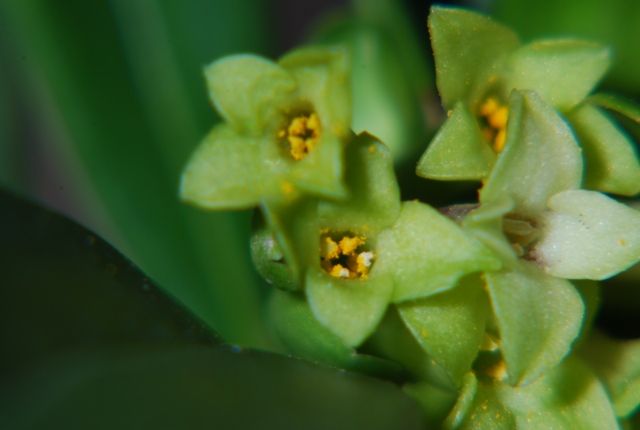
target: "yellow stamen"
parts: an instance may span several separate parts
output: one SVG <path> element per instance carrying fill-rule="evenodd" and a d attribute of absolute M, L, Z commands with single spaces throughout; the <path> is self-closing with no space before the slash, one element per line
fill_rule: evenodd
<path fill-rule="evenodd" d="M 321 240 L 321 247 L 320 251 L 321 265 L 331 276 L 342 278 L 366 278 L 373 264 L 375 258 L 375 254 L 368 250 L 357 251 L 366 244 L 365 238 L 356 236 L 344 236 L 338 241 L 328 236 L 323 236 Z"/>
<path fill-rule="evenodd" d="M 493 149 L 498 153 L 502 152 L 506 141 L 506 126 L 508 118 L 508 108 L 500 104 L 495 98 L 490 97 L 479 107 L 479 115 L 485 119 L 487 126 L 482 129 L 482 133 L 484 138 L 492 143 Z"/>
<path fill-rule="evenodd" d="M 312 113 L 308 116 L 300 116 L 293 118 L 286 131 L 280 131 L 277 136 L 283 139 L 286 135 L 286 139 L 289 144 L 291 157 L 297 161 L 301 160 L 307 156 L 313 149 L 317 143 L 321 133 L 320 121 L 316 113 Z"/>

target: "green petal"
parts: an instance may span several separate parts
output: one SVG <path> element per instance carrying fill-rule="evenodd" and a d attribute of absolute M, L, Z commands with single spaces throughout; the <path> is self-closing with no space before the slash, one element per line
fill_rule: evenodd
<path fill-rule="evenodd" d="M 269 320 L 279 339 L 295 357 L 310 361 L 368 374 L 379 377 L 384 376 L 391 377 L 396 376 L 400 371 L 400 366 L 396 363 L 371 356 L 357 353 L 355 349 L 344 344 L 336 335 L 332 333 L 316 319 L 304 297 L 300 295 L 274 290 L 269 303 Z"/>
<path fill-rule="evenodd" d="M 490 251 L 470 238 L 453 222 L 428 205 L 413 201 L 403 203 L 400 217 L 393 227 L 382 232 L 378 237 L 378 257 L 376 270 L 394 275 L 395 283 L 394 302 L 423 297 L 451 288 L 466 274 L 486 270 L 496 270 L 500 268 L 500 264 Z"/>
<path fill-rule="evenodd" d="M 459 386 L 462 384 L 462 377 L 471 370 L 471 365 L 478 353 L 485 330 L 485 322 L 490 312 L 489 304 L 478 276 L 463 279 L 459 285 L 452 289 L 417 301 L 410 301 L 397 305 L 400 315 L 413 335 L 428 354 L 447 372 L 454 383 Z"/>
<path fill-rule="evenodd" d="M 422 177 L 443 180 L 480 180 L 488 176 L 496 160 L 496 155 L 481 135 L 477 121 L 464 102 L 457 102 L 449 117 L 434 138 L 421 158 L 417 167 L 417 174 Z"/>
<path fill-rule="evenodd" d="M 492 390 L 498 398 L 511 412 L 516 420 L 516 425 L 510 428 L 527 430 L 548 429 L 619 429 L 616 418 L 609 399 L 601 383 L 593 372 L 580 360 L 574 357 L 570 357 L 539 380 L 525 386 L 512 387 L 507 384 L 482 384 L 479 391 Z M 481 425 L 477 428 L 490 428 Z"/>
<path fill-rule="evenodd" d="M 288 179 L 295 185 L 309 194 L 336 199 L 342 199 L 349 195 L 344 183 L 343 172 L 344 143 L 334 136 L 328 136 L 320 139 L 315 147 L 304 159 L 293 163 Z"/>
<path fill-rule="evenodd" d="M 513 415 L 498 398 L 492 390 L 484 385 L 479 383 L 475 374 L 471 372 L 465 376 L 463 386 L 460 395 L 456 404 L 444 423 L 444 429 L 468 430 L 477 429 L 508 430 L 517 428 L 515 419 Z"/>
<path fill-rule="evenodd" d="M 220 124 L 211 131 L 193 154 L 183 173 L 180 192 L 182 199 L 205 208 L 216 209 L 242 209 L 254 207 L 264 198 L 275 198 L 281 194 L 281 178 L 273 172 L 270 166 L 272 160 L 264 159 L 263 146 L 271 144 L 263 139 L 253 138 L 238 135 L 231 127 L 225 124 Z"/>
<path fill-rule="evenodd" d="M 319 258 L 318 251 L 320 247 L 319 228 L 317 221 L 317 200 L 305 197 L 289 200 L 263 201 L 261 207 L 263 213 L 269 229 L 275 237 L 284 257 L 283 262 L 291 272 L 292 281 L 286 285 L 294 289 L 300 289 L 304 284 L 304 280 L 308 267 L 319 264 Z"/>
<path fill-rule="evenodd" d="M 511 267 L 517 262 L 517 257 L 512 247 L 503 232 L 503 217 L 513 209 L 514 205 L 513 200 L 507 196 L 500 196 L 502 197 L 488 203 L 484 203 L 467 215 L 463 220 L 462 225 L 465 231 L 471 235 L 496 254 L 496 255 L 504 265 Z"/>
<path fill-rule="evenodd" d="M 618 417 L 627 417 L 634 412 L 640 403 L 640 341 L 623 341 L 610 339 L 598 332 L 594 332 L 582 349 L 581 354 L 585 360 L 589 363 L 605 385 L 612 399 L 614 408 Z"/>
<path fill-rule="evenodd" d="M 567 278 L 584 279 L 605 279 L 631 266 L 640 260 L 640 212 L 622 204 L 600 193 L 583 190 L 572 190 L 557 194 L 549 200 L 549 210 L 542 215 L 542 236 L 533 251 L 533 257 L 551 275 Z"/>
<path fill-rule="evenodd" d="M 560 116 L 533 91 L 514 91 L 511 98 L 506 145 L 485 185 L 480 192 L 480 201 L 484 203 L 498 198 L 503 195 L 509 195 L 514 199 L 516 214 L 534 217 L 546 209 L 547 200 L 557 192 L 580 187 L 582 173 L 582 163 L 581 152 L 571 130 Z"/>
<path fill-rule="evenodd" d="M 456 401 L 456 394 L 429 383 L 425 382 L 419 382 L 415 383 L 410 383 L 403 385 L 403 391 L 410 395 L 420 406 L 422 411 L 422 416 L 427 428 L 438 428 L 442 423 L 451 410 Z"/>
<path fill-rule="evenodd" d="M 640 106 L 632 100 L 613 94 L 607 93 L 599 93 L 589 97 L 588 101 L 609 110 L 622 114 L 636 123 L 640 124 Z"/>
<path fill-rule="evenodd" d="M 572 285 L 568 281 L 544 274 L 539 268 L 529 263 L 523 262 L 519 269 L 485 274 L 489 293 L 496 318 L 501 338 L 501 348 L 506 364 L 511 385 L 527 385 L 558 364 L 570 350 L 572 343 L 580 331 L 584 310 L 584 305 L 580 296 Z"/>
<path fill-rule="evenodd" d="M 586 41 L 566 39 L 568 40 L 546 40 L 533 42 L 520 48 L 511 55 L 508 61 L 510 72 L 507 79 L 509 88 L 534 90 L 549 104 L 562 111 L 567 111 L 582 101 L 593 89 L 603 76 L 611 64 L 611 53 L 609 49 L 602 45 Z"/>
<path fill-rule="evenodd" d="M 225 57 L 212 63 L 206 67 L 204 72 L 212 102 L 223 118 L 239 132 L 256 136 L 261 134 L 274 115 L 278 114 L 278 109 L 286 103 L 291 97 L 296 88 L 296 82 L 292 75 L 271 61 L 254 55 L 243 54 Z"/>
<path fill-rule="evenodd" d="M 309 303 L 317 319 L 346 344 L 350 346 L 358 346 L 373 332 L 385 313 L 393 290 L 393 281 L 390 275 L 375 276 L 372 272 L 367 279 L 342 279 L 334 277 L 320 269 L 313 268 L 308 271 L 306 281 L 306 291 Z"/>
<path fill-rule="evenodd" d="M 445 109 L 452 109 L 455 103 L 461 100 L 467 102 L 473 109 L 487 92 L 501 73 L 499 65 L 506 55 L 514 51 L 520 45 L 517 36 L 508 28 L 497 23 L 488 17 L 468 10 L 457 8 L 432 7 L 428 22 L 435 59 L 437 76 L 436 82 Z"/>
<path fill-rule="evenodd" d="M 299 87 L 300 98 L 310 102 L 320 118 L 322 129 L 330 132 L 341 138 L 347 138 L 350 134 L 351 114 L 352 110 L 350 82 L 350 72 L 351 66 L 348 52 L 340 46 L 334 47 L 307 47 L 296 50 L 288 54 L 279 60 L 279 65 L 295 77 Z"/>
<path fill-rule="evenodd" d="M 579 140 L 584 152 L 586 168 L 584 186 L 591 189 L 628 196 L 632 196 L 640 192 L 640 164 L 634 144 L 609 116 L 600 109 L 590 104 L 585 103 L 570 113 L 568 117 Z"/>
<path fill-rule="evenodd" d="M 394 170 L 392 158 L 388 148 L 374 137 L 363 133 L 349 143 L 345 159 L 347 164 L 346 181 L 350 191 L 350 198 L 346 203 L 321 202 L 319 208 L 319 216 L 322 227 L 329 227 L 335 230 L 353 230 L 355 225 L 364 234 L 371 232 L 377 233 L 384 228 L 391 226 L 399 215 L 401 206 L 400 201 L 400 192 Z"/>

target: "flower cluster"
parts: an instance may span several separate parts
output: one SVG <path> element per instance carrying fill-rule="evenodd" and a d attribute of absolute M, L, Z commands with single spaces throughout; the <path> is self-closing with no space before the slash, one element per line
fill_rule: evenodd
<path fill-rule="evenodd" d="M 448 117 L 418 163 L 418 175 L 443 180 L 482 180 L 478 202 L 439 210 L 419 201 L 402 201 L 390 151 L 374 135 L 351 132 L 350 53 L 341 47 L 310 47 L 291 52 L 276 63 L 251 55 L 231 56 L 212 63 L 205 71 L 212 101 L 225 122 L 215 127 L 194 154 L 182 176 L 182 199 L 210 209 L 256 209 L 251 247 L 255 265 L 265 279 L 283 291 L 274 294 L 270 307 L 272 322 L 283 344 L 300 357 L 377 375 L 397 372 L 398 364 L 418 382 L 406 388 L 417 398 L 441 396 L 448 427 L 484 425 L 500 416 L 507 429 L 521 424 L 524 415 L 538 425 L 555 425 L 557 403 L 535 416 L 519 413 L 528 399 L 558 389 L 564 379 L 589 381 L 579 405 L 583 409 L 606 396 L 598 381 L 578 357 L 566 358 L 578 336 L 586 331 L 595 283 L 628 268 L 640 260 L 640 213 L 600 192 L 633 195 L 640 192 L 640 165 L 632 143 L 601 107 L 612 108 L 625 115 L 632 111 L 614 99 L 589 95 L 610 65 L 610 52 L 603 46 L 578 40 L 550 40 L 521 45 L 512 31 L 484 16 L 466 10 L 435 7 L 429 19 L 437 73 L 437 85 Z M 614 414 L 603 406 L 599 423 L 615 421 Z"/>

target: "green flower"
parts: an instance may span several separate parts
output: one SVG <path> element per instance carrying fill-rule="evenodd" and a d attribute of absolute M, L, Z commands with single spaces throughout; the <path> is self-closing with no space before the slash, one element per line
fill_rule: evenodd
<path fill-rule="evenodd" d="M 486 286 L 492 305 L 500 338 L 500 348 L 505 360 L 509 380 L 513 385 L 529 383 L 557 364 L 568 352 L 581 327 L 584 311 L 583 299 L 568 279 L 605 279 L 640 261 L 640 213 L 597 192 L 581 190 L 582 166 L 581 151 L 570 129 L 557 113 L 533 91 L 514 91 L 510 100 L 511 110 L 505 147 L 480 193 L 480 207 L 469 213 L 462 221 L 464 228 L 500 256 L 504 267 L 502 271 L 485 273 Z"/>
<path fill-rule="evenodd" d="M 277 63 L 252 55 L 233 55 L 214 62 L 204 70 L 212 102 L 225 122 L 215 126 L 194 153 L 183 174 L 181 189 L 181 198 L 200 206 L 213 209 L 243 209 L 271 203 L 278 204 L 304 193 L 329 198 L 344 198 L 347 192 L 343 182 L 343 155 L 345 143 L 353 136 L 349 129 L 351 118 L 348 57 L 343 49 L 313 47 L 298 50 L 286 55 Z"/>
<path fill-rule="evenodd" d="M 536 91 L 545 102 L 567 116 L 583 147 L 586 161 L 585 186 L 592 189 L 626 195 L 634 195 L 640 192 L 640 165 L 632 142 L 603 110 L 591 103 L 584 103 L 585 98 L 591 92 L 610 66 L 610 51 L 599 44 L 573 39 L 535 41 L 522 47 L 515 33 L 485 16 L 462 9 L 434 7 L 428 19 L 437 70 L 437 84 L 448 118 L 419 162 L 417 171 L 420 176 L 446 180 L 485 180 L 490 173 L 507 139 L 507 120 L 514 108 L 509 103 L 509 95 L 513 89 Z"/>
<path fill-rule="evenodd" d="M 297 258 L 292 264 L 284 253 L 284 260 L 292 273 L 305 273 L 301 287 L 316 318 L 345 344 L 351 347 L 359 346 L 375 329 L 387 310 L 388 305 L 435 294 L 450 289 L 465 274 L 487 270 L 497 270 L 501 265 L 487 249 L 465 235 L 461 228 L 429 206 L 418 202 L 401 202 L 391 157 L 387 148 L 370 135 L 361 134 L 348 145 L 346 158 L 348 162 L 346 176 L 352 198 L 347 202 L 318 201 L 316 217 L 310 211 L 303 221 L 288 215 L 280 225 L 285 233 L 277 241 L 282 248 L 290 249 Z M 274 271 L 281 271 L 283 267 L 273 260 Z M 280 272 L 274 272 L 274 281 Z"/>

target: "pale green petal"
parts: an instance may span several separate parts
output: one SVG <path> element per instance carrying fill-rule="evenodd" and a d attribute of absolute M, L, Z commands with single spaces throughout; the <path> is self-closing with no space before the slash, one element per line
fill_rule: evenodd
<path fill-rule="evenodd" d="M 223 118 L 239 132 L 256 136 L 262 134 L 269 121 L 277 120 L 278 110 L 290 100 L 297 86 L 294 77 L 285 70 L 269 60 L 253 55 L 242 54 L 225 57 L 208 65 L 204 71 L 212 102 Z"/>
<path fill-rule="evenodd" d="M 511 385 L 525 385 L 535 380 L 558 364 L 570 350 L 572 343 L 580 331 L 584 312 L 584 304 L 576 289 L 566 280 L 547 275 L 532 263 L 522 262 L 519 269 L 485 273 L 487 286 L 501 337 L 500 345 L 506 364 Z"/>
<path fill-rule="evenodd" d="M 393 290 L 393 278 L 389 275 L 383 275 L 377 276 L 372 273 L 367 279 L 341 279 L 330 275 L 321 269 L 312 268 L 307 272 L 306 285 L 306 292 L 309 303 L 317 319 L 348 346 L 358 346 L 373 332 L 385 313 Z"/>
<path fill-rule="evenodd" d="M 320 118 L 322 128 L 324 133 L 331 133 L 341 138 L 348 138 L 351 132 L 350 128 L 352 107 L 350 83 L 350 71 L 351 67 L 349 53 L 342 47 L 322 47 L 318 46 L 297 49 L 286 55 L 279 60 L 279 65 L 295 77 L 299 87 L 299 99 L 309 101 Z"/>
<path fill-rule="evenodd" d="M 605 93 L 599 93 L 589 97 L 588 101 L 604 108 L 621 114 L 640 125 L 640 105 L 633 101 L 615 94 Z"/>
<path fill-rule="evenodd" d="M 611 51 L 606 47 L 596 43 L 580 40 L 548 40 L 536 41 L 520 48 L 510 56 L 508 62 L 510 70 L 507 79 L 507 85 L 509 89 L 534 90 L 549 104 L 562 111 L 567 111 L 582 101 L 593 89 L 604 75 L 611 63 Z"/>
<path fill-rule="evenodd" d="M 484 203 L 494 200 L 506 194 L 514 198 L 516 214 L 534 218 L 546 209 L 547 199 L 563 190 L 579 188 L 582 176 L 582 158 L 580 149 L 570 129 L 561 117 L 533 91 L 514 91 L 511 98 L 506 145 L 485 185 L 480 192 L 480 201 Z"/>
<path fill-rule="evenodd" d="M 344 183 L 344 164 L 343 160 L 344 156 L 344 143 L 334 136 L 327 136 L 321 138 L 311 152 L 303 159 L 292 164 L 291 170 L 287 178 L 297 187 L 309 194 L 336 199 L 343 199 L 349 194 Z"/>
<path fill-rule="evenodd" d="M 513 415 L 498 398 L 494 392 L 490 387 L 480 383 L 474 373 L 471 372 L 465 375 L 463 386 L 460 395 L 456 404 L 445 421 L 443 428 L 449 430 L 476 430 L 480 429 L 503 430 L 512 430 L 517 428 L 515 419 Z"/>
<path fill-rule="evenodd" d="M 549 200 L 549 211 L 545 212 L 540 219 L 543 226 L 541 237 L 533 250 L 533 257 L 551 275 L 567 278 L 584 279 L 605 279 L 631 266 L 640 260 L 640 212 L 597 192 L 582 190 L 572 190 L 557 194 Z"/>
<path fill-rule="evenodd" d="M 337 230 L 347 231 L 356 229 L 361 234 L 376 233 L 393 224 L 399 215 L 401 206 L 400 201 L 400 192 L 394 170 L 393 161 L 389 150 L 373 136 L 363 133 L 355 138 L 348 146 L 345 158 L 347 166 L 346 179 L 350 194 L 350 198 L 346 202 L 336 203 L 324 200 L 320 203 L 319 210 L 320 222 L 322 226 Z"/>
<path fill-rule="evenodd" d="M 256 206 L 263 198 L 274 198 L 282 194 L 281 189 L 282 178 L 271 170 L 271 160 L 264 158 L 263 146 L 272 144 L 264 139 L 241 136 L 226 124 L 215 126 L 193 154 L 183 173 L 180 192 L 182 199 L 205 208 L 216 209 L 244 209 Z"/>
<path fill-rule="evenodd" d="M 592 370 L 576 357 L 568 357 L 565 361 L 538 380 L 526 386 L 511 387 L 507 384 L 481 384 L 479 391 L 492 390 L 498 398 L 511 412 L 516 420 L 515 428 L 524 430 L 557 429 L 575 430 L 608 429 L 614 430 L 619 428 L 611 403 L 603 386 Z M 477 428 L 490 428 L 481 425 Z"/>
<path fill-rule="evenodd" d="M 640 404 L 640 340 L 617 340 L 611 339 L 598 332 L 594 332 L 585 344 L 581 354 L 598 375 L 605 385 L 612 399 L 617 417 L 626 417 L 633 413 Z"/>
<path fill-rule="evenodd" d="M 640 163 L 634 144 L 613 120 L 600 109 L 590 104 L 585 103 L 570 113 L 568 117 L 583 149 L 585 160 L 585 176 L 584 187 L 610 193 L 632 196 L 640 192 Z"/>
<path fill-rule="evenodd" d="M 417 174 L 422 177 L 443 180 L 480 180 L 488 176 L 496 160 L 496 155 L 482 136 L 476 119 L 464 102 L 458 102 L 455 106 L 449 117 L 437 133 L 418 163 Z"/>
<path fill-rule="evenodd" d="M 518 38 L 513 31 L 488 17 L 465 9 L 433 6 L 428 21 L 435 61 L 437 86 L 445 109 L 452 109 L 456 101 L 465 101 L 473 110 L 500 76 L 502 71 L 499 67 L 501 61 L 519 46 Z"/>
<path fill-rule="evenodd" d="M 447 372 L 454 383 L 459 386 L 462 384 L 462 377 L 471 369 L 471 365 L 477 355 L 484 336 L 485 322 L 490 312 L 489 304 L 480 279 L 477 275 L 468 278 L 464 278 L 459 285 L 452 289 L 426 298 L 414 301 L 407 301 L 397 305 L 400 314 L 406 325 L 427 353 Z"/>
<path fill-rule="evenodd" d="M 462 225 L 465 231 L 495 253 L 505 266 L 513 266 L 517 261 L 517 257 L 512 247 L 503 232 L 503 217 L 513 209 L 514 205 L 513 201 L 510 197 L 505 195 L 488 203 L 484 203 L 467 215 L 463 220 Z"/>
<path fill-rule="evenodd" d="M 452 288 L 465 274 L 486 270 L 496 270 L 500 268 L 500 264 L 490 251 L 466 235 L 460 227 L 428 205 L 413 201 L 403 203 L 400 217 L 393 227 L 384 231 L 378 236 L 377 245 L 378 257 L 376 270 L 394 275 L 395 283 L 394 302 L 428 296 Z"/>

